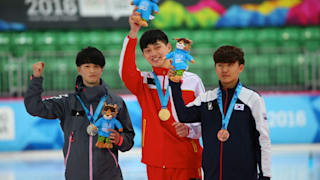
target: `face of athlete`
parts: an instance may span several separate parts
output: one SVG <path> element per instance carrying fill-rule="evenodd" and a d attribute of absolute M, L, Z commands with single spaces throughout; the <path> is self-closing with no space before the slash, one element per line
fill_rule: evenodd
<path fill-rule="evenodd" d="M 101 77 L 103 72 L 103 68 L 99 65 L 94 64 L 90 63 L 88 64 L 82 64 L 81 66 L 77 67 L 78 73 L 82 76 L 84 85 L 88 87 L 93 87 L 99 85 L 100 85 L 100 77 Z"/>
<path fill-rule="evenodd" d="M 224 89 L 225 88 L 234 88 L 237 83 L 240 74 L 243 70 L 245 65 L 241 64 L 241 66 L 237 60 L 235 63 L 216 63 L 215 66 L 215 70 L 218 77 Z"/>
<path fill-rule="evenodd" d="M 165 59 L 166 54 L 168 54 L 171 50 L 171 45 L 169 42 L 167 45 L 161 41 L 158 40 L 157 42 L 153 44 L 149 44 L 146 48 L 143 49 L 143 54 L 144 58 L 148 61 L 151 66 L 156 67 L 162 67 L 162 66 L 166 60 Z"/>

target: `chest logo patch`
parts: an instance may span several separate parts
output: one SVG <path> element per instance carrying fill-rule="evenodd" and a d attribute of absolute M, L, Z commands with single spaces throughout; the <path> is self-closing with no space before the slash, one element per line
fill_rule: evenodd
<path fill-rule="evenodd" d="M 244 104 L 238 104 L 236 103 L 234 107 L 234 110 L 244 111 Z"/>
<path fill-rule="evenodd" d="M 213 110 L 213 106 L 212 102 L 208 102 L 207 107 L 208 110 Z"/>

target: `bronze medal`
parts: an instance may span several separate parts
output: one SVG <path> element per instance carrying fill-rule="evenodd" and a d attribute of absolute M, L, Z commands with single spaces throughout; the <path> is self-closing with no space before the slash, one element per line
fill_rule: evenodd
<path fill-rule="evenodd" d="M 218 131 L 217 136 L 218 140 L 222 142 L 223 142 L 227 141 L 230 135 L 228 131 L 229 130 L 223 129 L 222 129 Z"/>
<path fill-rule="evenodd" d="M 158 114 L 158 115 L 160 119 L 160 120 L 165 121 L 167 121 L 170 117 L 171 115 L 169 110 L 165 108 L 164 108 L 160 110 Z"/>
<path fill-rule="evenodd" d="M 97 135 L 98 131 L 98 129 L 94 124 L 90 124 L 87 128 L 87 132 L 90 136 L 94 136 Z"/>

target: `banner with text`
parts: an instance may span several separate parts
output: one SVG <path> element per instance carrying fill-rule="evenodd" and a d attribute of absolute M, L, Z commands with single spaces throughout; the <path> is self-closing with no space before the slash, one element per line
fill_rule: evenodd
<path fill-rule="evenodd" d="M 303 26 L 320 24 L 320 3 L 316 0 L 245 0 L 241 1 L 235 0 L 197 0 L 193 1 L 177 0 L 159 0 L 159 4 L 160 14 L 150 14 L 156 18 L 151 21 L 151 27 L 156 28 L 210 28 L 233 27 L 263 27 L 274 26 L 299 25 Z M 14 0 L 1 0 L 0 5 L 0 30 L 47 29 L 86 29 L 119 28 L 129 28 L 128 17 L 132 13 L 133 7 L 130 0 L 122 0 L 118 1 L 112 0 Z"/>
<path fill-rule="evenodd" d="M 273 144 L 285 144 L 308 143 L 320 143 L 320 95 L 296 95 L 281 94 L 277 95 L 264 95 L 269 123 L 271 140 Z M 22 100 L 16 100 L 12 101 L 6 100 L 0 100 L 0 151 L 13 151 L 39 149 L 61 149 L 63 144 L 63 135 L 60 127 L 59 120 L 47 120 L 40 118 L 30 116 L 26 111 Z M 135 147 L 141 147 L 141 110 L 139 104 L 134 96 L 124 96 L 136 135 L 134 140 L 135 142 Z"/>

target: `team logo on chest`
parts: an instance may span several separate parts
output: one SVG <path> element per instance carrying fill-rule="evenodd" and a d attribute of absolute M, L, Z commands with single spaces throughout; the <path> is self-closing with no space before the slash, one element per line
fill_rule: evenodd
<path fill-rule="evenodd" d="M 213 106 L 212 102 L 208 102 L 207 107 L 208 110 L 213 110 Z"/>

